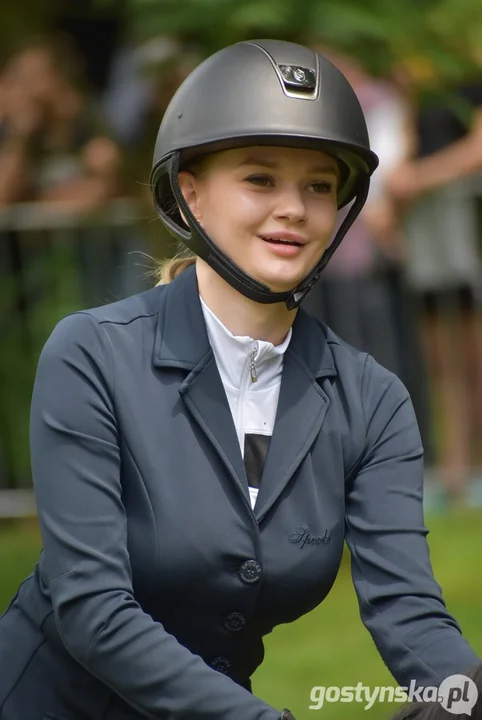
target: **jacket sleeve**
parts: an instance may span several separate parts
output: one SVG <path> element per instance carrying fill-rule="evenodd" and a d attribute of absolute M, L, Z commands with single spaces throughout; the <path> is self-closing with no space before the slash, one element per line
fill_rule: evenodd
<path fill-rule="evenodd" d="M 102 325 L 88 313 L 77 313 L 61 321 L 53 332 L 40 357 L 34 389 L 31 414 L 31 460 L 49 585 L 57 628 L 64 646 L 76 660 L 144 717 L 181 720 L 237 720 L 241 717 L 253 720 L 276 720 L 281 714 L 220 673 L 212 669 L 198 656 L 193 654 L 141 609 L 134 595 L 127 546 L 126 514 L 122 499 L 119 444 L 113 381 L 113 353 Z"/>
<path fill-rule="evenodd" d="M 438 685 L 449 675 L 464 672 L 478 664 L 479 659 L 462 636 L 458 624 L 446 609 L 440 587 L 433 577 L 423 513 L 423 452 L 417 422 L 410 398 L 401 381 L 368 357 L 366 362 L 361 393 L 361 400 L 366 426 L 366 445 L 362 456 L 347 481 L 346 516 L 346 541 L 351 553 L 352 576 L 359 603 L 362 621 L 369 631 L 385 663 L 399 685 L 407 687 L 413 679 L 419 686 Z"/>

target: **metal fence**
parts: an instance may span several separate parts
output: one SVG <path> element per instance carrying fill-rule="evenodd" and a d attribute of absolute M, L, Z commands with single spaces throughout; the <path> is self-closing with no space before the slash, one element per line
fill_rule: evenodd
<path fill-rule="evenodd" d="M 93 307 L 119 299 L 152 286 L 151 272 L 153 265 L 150 255 L 159 255 L 161 234 L 156 231 L 156 249 L 152 251 L 148 230 L 151 225 L 143 207 L 135 200 L 123 199 L 112 202 L 101 212 L 91 215 L 59 212 L 58 205 L 40 204 L 24 204 L 0 210 L 0 517 L 31 513 L 34 506 L 30 491 L 31 485 L 28 434 L 30 401 L 36 366 L 41 348 L 58 320 L 67 314 L 80 308 Z M 474 178 L 471 192 L 477 203 L 482 237 L 482 175 Z"/>
<path fill-rule="evenodd" d="M 44 203 L 13 206 L 0 211 L 0 490 L 29 488 L 31 484 L 28 451 L 28 418 L 32 386 L 39 353 L 54 325 L 63 316 L 78 309 L 100 305 L 142 290 L 153 284 L 148 272 L 152 268 L 145 232 L 140 226 L 141 208 L 136 201 L 126 199 L 113 202 L 101 212 L 91 215 L 59 212 L 58 207 Z M 12 494 L 4 494 L 0 504 L 0 514 L 14 514 Z M 23 505 L 30 502 L 27 496 L 19 495 Z"/>

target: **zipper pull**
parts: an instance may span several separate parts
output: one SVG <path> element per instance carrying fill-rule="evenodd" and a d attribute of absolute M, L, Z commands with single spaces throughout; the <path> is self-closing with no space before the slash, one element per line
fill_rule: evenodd
<path fill-rule="evenodd" d="M 257 376 L 256 371 L 255 360 L 257 356 L 259 347 L 257 342 L 255 348 L 251 351 L 250 356 L 250 362 L 249 369 L 252 383 L 258 382 L 257 381 Z"/>

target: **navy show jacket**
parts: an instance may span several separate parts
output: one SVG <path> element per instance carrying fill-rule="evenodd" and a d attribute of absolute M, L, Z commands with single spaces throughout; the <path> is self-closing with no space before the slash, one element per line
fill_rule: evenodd
<path fill-rule="evenodd" d="M 412 405 L 403 384 L 368 356 L 353 349 L 301 309 L 285 359 L 277 416 L 255 508 L 251 509 L 246 474 L 233 421 L 208 338 L 198 294 L 195 270 L 191 267 L 172 283 L 100 308 L 70 315 L 57 325 L 41 354 L 34 388 L 31 417 L 31 459 L 44 550 L 32 575 L 24 582 L 0 621 L 0 720 L 138 720 L 145 718 L 171 720 L 276 720 L 280 713 L 249 692 L 250 678 L 263 659 L 263 637 L 277 624 L 290 622 L 319 605 L 334 585 L 345 541 L 351 553 L 353 578 L 362 619 L 398 684 L 434 685 L 452 673 L 463 672 L 480 662 L 446 608 L 431 568 L 422 508 L 423 452 Z M 314 640 L 323 652 L 322 631 Z"/>

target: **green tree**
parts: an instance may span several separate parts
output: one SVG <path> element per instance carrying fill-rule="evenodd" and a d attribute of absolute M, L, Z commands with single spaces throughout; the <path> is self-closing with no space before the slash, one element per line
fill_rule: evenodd
<path fill-rule="evenodd" d="M 126 0 L 127 19 L 135 36 L 142 38 L 151 37 L 156 34 L 173 35 L 197 45 L 206 55 L 228 44 L 252 37 L 270 37 L 303 42 L 320 41 L 355 54 L 373 71 L 382 72 L 395 64 L 407 61 L 423 78 L 434 74 L 443 79 L 452 80 L 471 71 L 482 58 L 480 38 L 482 34 L 482 4 L 478 0 L 358 0 L 237 0 Z M 101 5 L 109 5 L 115 0 L 96 0 Z"/>

